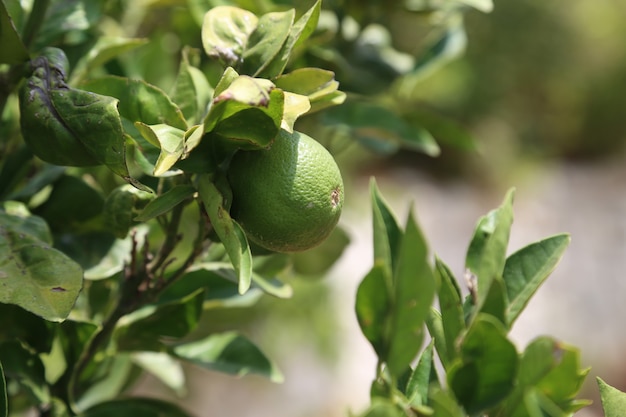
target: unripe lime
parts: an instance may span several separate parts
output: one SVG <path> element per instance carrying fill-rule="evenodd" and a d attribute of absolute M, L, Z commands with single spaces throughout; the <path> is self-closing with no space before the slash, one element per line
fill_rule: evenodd
<path fill-rule="evenodd" d="M 328 236 L 338 222 L 342 209 L 344 193 L 343 183 L 340 171 L 333 157 L 319 142 L 304 134 L 297 132 L 291 133 L 281 130 L 268 150 L 238 151 L 231 161 L 228 176 L 233 194 L 231 214 L 241 225 L 250 240 L 260 246 L 278 252 L 296 252 L 306 250 L 319 244 Z"/>

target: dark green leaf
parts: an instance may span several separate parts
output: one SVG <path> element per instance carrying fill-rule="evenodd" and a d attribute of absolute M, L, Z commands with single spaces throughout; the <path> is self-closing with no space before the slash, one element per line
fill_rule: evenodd
<path fill-rule="evenodd" d="M 40 353 L 49 352 L 51 348 L 53 335 L 52 331 L 48 326 L 45 320 L 15 305 L 0 303 L 0 317 L 2 317 L 2 324 L 0 327 L 0 343 L 9 340 L 18 340 L 31 348 L 35 351 Z"/>
<path fill-rule="evenodd" d="M 28 215 L 18 215 L 0 211 L 0 302 L 15 304 L 50 321 L 63 321 L 71 311 L 82 285 L 82 270 L 78 264 L 61 252 L 51 247 L 49 239 L 41 239 L 47 235 L 47 230 L 41 228 L 42 222 Z"/>
<path fill-rule="evenodd" d="M 443 35 L 434 42 L 416 61 L 413 69 L 410 74 L 411 77 L 417 77 L 421 78 L 432 73 L 432 72 L 456 58 L 465 51 L 467 40 L 467 36 L 462 21 L 459 15 L 459 19 L 448 19 L 449 23 Z"/>
<path fill-rule="evenodd" d="M 45 379 L 45 371 L 42 363 L 38 355 L 29 350 L 17 341 L 8 341 L 0 344 L 0 362 L 2 362 L 4 373 L 8 378 L 18 381 L 20 385 L 28 394 L 33 405 L 46 404 L 49 400 L 49 391 Z"/>
<path fill-rule="evenodd" d="M 432 270 L 428 262 L 428 250 L 421 231 L 410 213 L 407 223 L 405 233 L 401 240 L 396 267 L 393 273 L 393 302 L 388 356 L 386 361 L 392 375 L 400 375 L 414 358 L 421 347 L 424 335 L 423 328 L 433 302 L 436 289 L 436 285 Z"/>
<path fill-rule="evenodd" d="M 81 417 L 108 417 L 112 416 L 121 417 L 189 417 L 190 415 L 174 404 L 157 399 L 147 398 L 128 398 L 126 399 L 117 399 L 98 404 L 78 416 Z"/>
<path fill-rule="evenodd" d="M 212 225 L 221 241 L 224 245 L 234 268 L 237 273 L 239 284 L 239 291 L 242 295 L 249 289 L 252 279 L 252 257 L 248 243 L 245 234 L 241 228 L 231 217 L 225 205 L 224 197 L 208 175 L 201 175 L 198 179 L 198 189 L 199 195 L 207 212 Z"/>
<path fill-rule="evenodd" d="M 203 339 L 179 345 L 171 348 L 174 355 L 204 368 L 241 376 L 249 374 L 260 374 L 275 382 L 282 382 L 283 376 L 273 363 L 249 340 L 236 332 L 227 332 L 218 334 L 213 334 Z"/>
<path fill-rule="evenodd" d="M 119 99 L 119 112 L 122 117 L 132 122 L 141 122 L 148 125 L 154 125 L 165 124 L 183 130 L 187 130 L 187 124 L 181 111 L 175 103 L 159 88 L 144 81 L 114 76 L 107 76 L 96 79 L 90 80 L 82 84 L 84 89 L 100 94 L 111 96 Z"/>
<path fill-rule="evenodd" d="M 380 359 L 385 359 L 388 355 L 389 344 L 388 335 L 388 326 L 390 310 L 392 300 L 389 291 L 388 284 L 391 280 L 389 273 L 389 269 L 377 263 L 363 279 L 358 288 L 356 298 L 356 304 L 355 308 L 358 322 L 363 333 L 366 338 L 372 345 L 376 353 Z"/>
<path fill-rule="evenodd" d="M 467 251 L 466 267 L 471 280 L 476 279 L 475 287 L 472 291 L 475 298 L 474 303 L 477 307 L 474 314 L 478 313 L 487 299 L 493 280 L 501 280 L 506 260 L 506 253 L 513 216 L 512 207 L 514 190 L 509 190 L 501 206 L 480 218 Z"/>
<path fill-rule="evenodd" d="M 263 15 L 259 18 L 256 26 L 248 38 L 242 57 L 241 72 L 256 77 L 271 78 L 278 75 L 281 71 L 277 72 L 279 65 L 272 69 L 272 63 L 283 47 L 289 36 L 295 17 L 295 9 L 288 9 L 287 11 L 281 12 L 271 12 Z M 278 59 L 283 60 L 282 55 Z"/>
<path fill-rule="evenodd" d="M 0 417 L 8 417 L 8 400 L 7 393 L 6 380 L 4 375 L 4 371 L 0 360 Z"/>
<path fill-rule="evenodd" d="M 248 38 L 257 26 L 258 18 L 253 13 L 236 7 L 228 6 L 219 6 L 211 9 L 204 15 L 204 19 L 202 25 L 202 43 L 205 51 L 209 57 L 219 60 L 225 66 L 237 67 L 241 62 L 244 49 L 248 42 Z"/>
<path fill-rule="evenodd" d="M 476 145 L 475 141 L 467 129 L 459 125 L 456 121 L 448 119 L 442 115 L 422 109 L 411 109 L 410 117 L 416 121 L 421 126 L 431 133 L 436 140 L 442 144 L 446 144 L 461 150 L 472 151 L 476 150 Z"/>
<path fill-rule="evenodd" d="M 102 213 L 104 205 L 104 200 L 101 194 L 95 189 L 78 177 L 67 175 L 62 175 L 54 184 L 51 192 L 47 200 L 42 204 L 33 210 L 34 214 L 43 217 L 51 227 L 54 232 L 79 230 L 86 223 Z"/>
<path fill-rule="evenodd" d="M 388 268 L 390 274 L 395 268 L 395 264 L 399 249 L 400 242 L 402 238 L 402 232 L 393 213 L 383 198 L 378 189 L 374 177 L 370 182 L 370 197 L 372 202 L 373 218 L 373 233 L 374 263 L 380 262 L 383 267 Z M 391 287 L 391 283 L 388 283 L 389 287 Z"/>
<path fill-rule="evenodd" d="M 193 196 L 196 191 L 195 188 L 189 185 L 180 185 L 174 187 L 148 203 L 141 212 L 141 213 L 134 218 L 135 221 L 143 222 L 167 213 L 179 204 Z"/>
<path fill-rule="evenodd" d="M 597 382 L 599 387 L 602 404 L 603 409 L 606 417 L 621 417 L 626 409 L 626 394 L 608 384 L 597 376 Z"/>
<path fill-rule="evenodd" d="M 450 368 L 448 375 L 448 383 L 458 400 L 469 414 L 475 414 L 494 406 L 504 399 L 513 390 L 518 368 L 518 357 L 515 347 L 512 342 L 508 340 L 504 326 L 492 316 L 480 313 L 472 323 L 462 341 L 460 347 L 461 356 Z"/>
<path fill-rule="evenodd" d="M 509 301 L 507 312 L 507 320 L 510 327 L 525 307 L 534 293 L 550 274 L 558 263 L 570 241 L 569 235 L 559 234 L 531 244 L 512 254 L 506 261 L 503 274 Z"/>
<path fill-rule="evenodd" d="M 55 165 L 84 166 L 103 164 L 125 179 L 130 180 L 125 160 L 125 141 L 117 106 L 119 101 L 114 98 L 68 87 L 65 81 L 68 64 L 64 52 L 56 48 L 45 48 L 40 56 L 31 61 L 32 73 L 20 89 L 19 97 L 22 132 L 25 141 L 36 156 Z"/>
<path fill-rule="evenodd" d="M 118 350 L 123 351 L 159 351 L 162 347 L 161 338 L 182 338 L 195 328 L 202 312 L 202 306 L 204 299 L 204 290 L 198 290 L 182 298 L 163 304 L 148 305 L 125 316 L 119 321 L 114 334 Z"/>
<path fill-rule="evenodd" d="M 27 49 L 22 42 L 18 33 L 4 3 L 5 2 L 0 2 L 0 44 L 4 46 L 0 50 L 0 64 L 19 64 L 28 60 L 29 56 Z"/>
<path fill-rule="evenodd" d="M 456 280 L 447 266 L 441 260 L 437 258 L 435 264 L 435 275 L 439 283 L 438 296 L 446 348 L 446 355 L 443 355 L 439 352 L 442 362 L 445 368 L 457 355 L 458 338 L 466 328 L 462 306 L 462 301 L 460 289 Z"/>

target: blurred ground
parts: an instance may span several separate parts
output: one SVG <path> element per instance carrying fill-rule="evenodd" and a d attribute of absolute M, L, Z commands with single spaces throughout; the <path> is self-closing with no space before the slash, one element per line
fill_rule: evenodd
<path fill-rule="evenodd" d="M 626 390 L 626 332 L 622 332 L 626 309 L 626 280 L 623 275 L 626 267 L 626 193 L 623 189 L 626 179 L 626 165 L 619 159 L 601 164 L 577 164 L 559 163 L 544 165 L 529 178 L 516 184 L 515 217 L 511 238 L 510 251 L 547 236 L 562 232 L 571 232 L 572 242 L 560 264 L 531 302 L 516 324 L 512 335 L 521 350 L 532 337 L 550 335 L 582 349 L 582 366 L 592 366 L 583 397 L 595 399 L 595 406 L 578 413 L 580 417 L 601 416 L 595 385 L 596 375 L 620 389 Z M 288 345 L 264 347 L 285 373 L 285 383 L 276 385 L 257 377 L 235 378 L 202 371 L 190 372 L 190 396 L 182 403 L 199 416 L 244 417 L 318 417 L 347 416 L 349 410 L 357 412 L 367 405 L 369 385 L 374 375 L 375 357 L 370 347 L 360 333 L 353 310 L 356 287 L 371 266 L 371 235 L 368 178 L 364 177 L 351 185 L 350 202 L 341 221 L 352 237 L 352 244 L 324 282 L 330 286 L 336 312 L 337 361 L 322 359 L 313 346 L 317 335 L 313 333 Z M 459 181 L 435 182 L 428 176 L 409 169 L 388 169 L 377 178 L 378 185 L 401 222 L 405 220 L 411 203 L 433 251 L 449 265 L 457 277 L 462 277 L 465 252 L 478 217 L 500 204 L 505 190 L 482 189 Z M 154 381 L 147 380 L 139 392 L 164 392 Z"/>

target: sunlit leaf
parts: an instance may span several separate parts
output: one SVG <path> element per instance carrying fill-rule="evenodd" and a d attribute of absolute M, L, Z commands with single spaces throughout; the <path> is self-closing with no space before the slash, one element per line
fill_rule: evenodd
<path fill-rule="evenodd" d="M 250 35 L 257 26 L 258 18 L 251 12 L 232 6 L 219 6 L 211 9 L 205 14 L 202 26 L 202 43 L 205 51 L 209 57 L 219 60 L 226 67 L 231 66 L 235 67 L 239 65 Z"/>
<path fill-rule="evenodd" d="M 165 124 L 149 125 L 136 121 L 135 125 L 144 138 L 154 145 L 155 141 L 160 150 L 159 157 L 155 164 L 153 175 L 160 176 L 164 174 L 182 157 L 184 149 L 184 139 L 185 131 Z"/>
<path fill-rule="evenodd" d="M 185 47 L 182 52 L 182 56 L 176 80 L 171 96 L 174 102 L 177 103 L 183 114 L 190 124 L 196 123 L 203 119 L 209 103 L 212 96 L 213 90 L 204 74 L 192 61 L 199 61 L 198 50 Z"/>
<path fill-rule="evenodd" d="M 295 9 L 288 9 L 287 11 L 281 12 L 271 12 L 263 15 L 259 18 L 255 29 L 251 32 L 242 56 L 241 73 L 256 77 L 271 78 L 279 74 L 280 70 L 276 73 L 277 69 L 270 70 L 272 62 L 279 52 L 288 38 L 295 16 Z"/>
<path fill-rule="evenodd" d="M 167 386 L 173 390 L 177 395 L 182 396 L 186 394 L 185 379 L 185 375 L 181 363 L 166 353 L 156 352 L 136 352 L 131 355 L 132 361 L 139 366 L 156 377 Z"/>
<path fill-rule="evenodd" d="M 274 80 L 277 87 L 292 93 L 302 95 L 308 97 L 311 107 L 308 113 L 313 113 L 331 105 L 341 104 L 345 98 L 345 94 L 338 91 L 339 84 L 335 79 L 335 74 L 330 71 L 317 68 L 299 68 L 289 73 L 281 75 Z"/>
<path fill-rule="evenodd" d="M 600 378 L 598 376 L 597 381 L 599 387 L 602 404 L 603 409 L 606 417 L 621 417 L 626 409 L 626 394 L 608 384 Z"/>
<path fill-rule="evenodd" d="M 252 257 L 246 236 L 243 230 L 231 217 L 225 205 L 224 198 L 221 193 L 208 175 L 201 175 L 198 180 L 198 189 L 199 195 L 207 212 L 212 225 L 226 250 L 238 277 L 240 293 L 244 293 L 249 289 L 252 279 Z"/>

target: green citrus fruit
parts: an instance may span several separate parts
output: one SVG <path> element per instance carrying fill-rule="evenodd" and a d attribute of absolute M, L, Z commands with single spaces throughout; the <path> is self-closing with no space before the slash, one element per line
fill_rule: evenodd
<path fill-rule="evenodd" d="M 233 194 L 231 214 L 241 225 L 250 240 L 260 246 L 276 252 L 296 252 L 306 250 L 319 244 L 328 236 L 338 222 L 342 210 L 344 189 L 340 171 L 332 156 L 321 144 L 307 135 L 297 132 L 291 133 L 281 130 L 268 150 L 237 151 L 231 162 L 228 175 Z"/>

